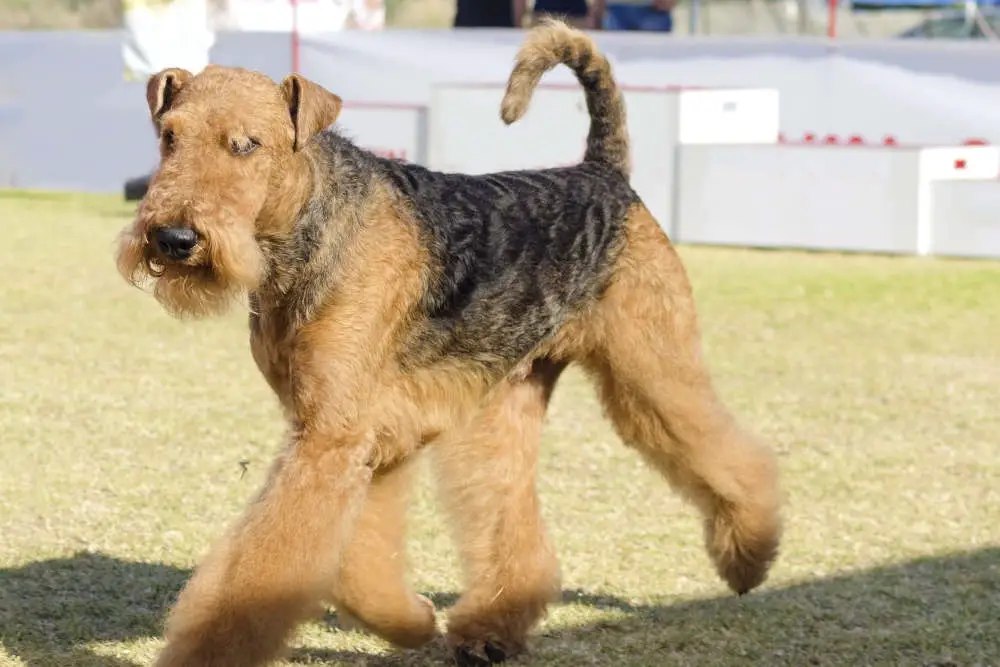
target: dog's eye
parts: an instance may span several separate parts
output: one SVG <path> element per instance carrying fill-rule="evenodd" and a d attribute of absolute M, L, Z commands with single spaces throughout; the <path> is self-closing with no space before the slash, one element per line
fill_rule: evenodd
<path fill-rule="evenodd" d="M 162 133 L 162 137 L 163 147 L 168 150 L 172 148 L 174 144 L 175 137 L 173 131 L 168 129 Z"/>
<path fill-rule="evenodd" d="M 260 142 L 254 138 L 241 137 L 239 138 L 235 138 L 230 141 L 230 148 L 233 154 L 237 156 L 243 156 L 248 155 L 253 152 L 256 148 L 260 146 Z"/>

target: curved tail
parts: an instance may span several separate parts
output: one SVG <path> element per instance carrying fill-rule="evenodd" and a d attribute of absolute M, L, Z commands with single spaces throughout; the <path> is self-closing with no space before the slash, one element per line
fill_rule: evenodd
<path fill-rule="evenodd" d="M 583 88 L 591 121 L 584 160 L 603 163 L 628 176 L 630 169 L 629 143 L 624 100 L 612 73 L 610 64 L 589 36 L 557 19 L 549 18 L 529 32 L 517 56 L 515 66 L 511 73 L 501 108 L 501 118 L 508 125 L 520 119 L 526 111 L 535 88 L 543 75 L 558 64 L 564 64 L 573 70 Z"/>

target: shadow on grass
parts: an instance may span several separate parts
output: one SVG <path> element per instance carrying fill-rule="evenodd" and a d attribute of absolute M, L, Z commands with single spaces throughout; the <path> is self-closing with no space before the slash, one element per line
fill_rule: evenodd
<path fill-rule="evenodd" d="M 125 561 L 95 553 L 81 553 L 68 558 L 39 561 L 18 568 L 0 569 L 0 641 L 8 652 L 19 657 L 29 667 L 46 667 L 60 665 L 76 667 L 134 667 L 135 663 L 93 653 L 85 647 L 87 643 L 128 641 L 159 636 L 163 614 L 189 575 L 189 571 L 165 565 Z"/>
<path fill-rule="evenodd" d="M 617 597 L 565 590 L 562 603 L 592 610 L 613 610 L 608 619 L 575 627 L 557 627 L 533 639 L 531 656 L 523 662 L 544 664 L 657 665 L 666 664 L 823 665 L 902 664 L 923 667 L 1000 666 L 1000 547 L 939 558 L 928 558 L 782 588 L 765 589 L 740 599 L 734 596 L 659 606 L 634 605 Z M 122 561 L 97 554 L 81 554 L 70 558 L 45 561 L 0 571 L 0 643 L 29 667 L 68 665 L 75 667 L 137 667 L 136 663 L 91 653 L 85 645 L 95 642 L 128 642 L 159 636 L 163 614 L 190 573 L 170 566 Z M 326 662 L 369 667 L 436 664 L 447 656 L 438 643 L 419 652 L 389 652 L 383 655 L 307 648 L 296 650 L 291 660 L 303 664 Z M 455 601 L 455 594 L 432 594 L 436 605 L 443 608 Z"/>

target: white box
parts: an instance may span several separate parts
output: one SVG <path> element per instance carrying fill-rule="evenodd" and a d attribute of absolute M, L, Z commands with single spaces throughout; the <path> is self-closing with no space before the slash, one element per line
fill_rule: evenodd
<path fill-rule="evenodd" d="M 922 149 L 920 153 L 919 171 L 920 177 L 918 197 L 920 204 L 919 210 L 917 251 L 921 256 L 933 253 L 936 224 L 934 220 L 935 209 L 934 200 L 936 182 L 994 180 L 1000 176 L 1000 152 L 995 146 L 959 146 L 957 147 L 939 147 Z"/>

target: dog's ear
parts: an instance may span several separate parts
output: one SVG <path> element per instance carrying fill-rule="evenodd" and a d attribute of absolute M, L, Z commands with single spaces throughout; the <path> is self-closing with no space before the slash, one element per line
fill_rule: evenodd
<path fill-rule="evenodd" d="M 192 73 L 182 68 L 167 68 L 153 75 L 148 79 L 146 89 L 146 96 L 151 118 L 158 132 L 160 118 L 166 111 L 170 109 L 182 87 L 193 77 Z"/>
<path fill-rule="evenodd" d="M 293 146 L 296 151 L 301 150 L 312 136 L 333 124 L 338 117 L 342 107 L 342 101 L 340 97 L 320 86 L 297 74 L 293 74 L 284 78 L 281 84 L 281 89 L 290 114 L 295 133 Z"/>

